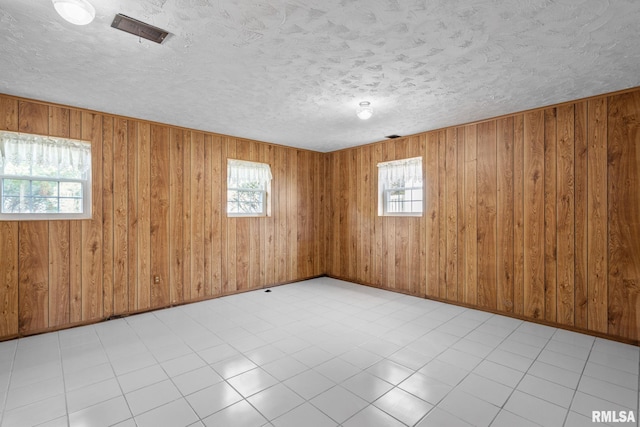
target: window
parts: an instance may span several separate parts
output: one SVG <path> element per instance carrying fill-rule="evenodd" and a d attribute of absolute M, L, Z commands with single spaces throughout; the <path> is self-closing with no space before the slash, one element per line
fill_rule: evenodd
<path fill-rule="evenodd" d="M 269 215 L 269 208 L 268 203 L 269 199 L 270 185 L 272 177 L 269 165 L 268 164 L 231 159 L 228 159 L 227 172 L 227 214 L 230 216 L 265 216 Z"/>
<path fill-rule="evenodd" d="M 0 220 L 43 220 L 66 219 L 85 219 L 91 217 L 91 146 L 89 142 L 68 139 L 11 132 L 0 131 Z"/>
<path fill-rule="evenodd" d="M 423 211 L 423 182 L 422 157 L 416 157 L 401 160 L 379 163 L 378 168 L 379 210 L 379 215 L 384 216 L 394 216 L 398 215 L 417 216 L 421 216 Z"/>

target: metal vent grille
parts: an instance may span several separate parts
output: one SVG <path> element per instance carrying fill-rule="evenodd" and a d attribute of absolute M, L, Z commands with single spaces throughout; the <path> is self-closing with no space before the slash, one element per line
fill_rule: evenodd
<path fill-rule="evenodd" d="M 402 136 L 394 134 L 392 135 L 385 136 L 385 138 L 392 139 L 400 138 Z"/>
<path fill-rule="evenodd" d="M 111 27 L 115 28 L 142 38 L 161 44 L 168 35 L 169 32 L 154 26 L 145 23 L 121 14 L 117 14 L 112 22 Z"/>

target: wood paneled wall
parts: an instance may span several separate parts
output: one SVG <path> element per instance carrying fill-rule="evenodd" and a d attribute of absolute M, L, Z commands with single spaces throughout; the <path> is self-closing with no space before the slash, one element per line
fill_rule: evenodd
<path fill-rule="evenodd" d="M 93 219 L 85 221 L 48 221 L 0 222 L 0 339 L 29 334 L 136 312 L 314 277 L 324 273 L 321 207 L 324 202 L 324 154 L 195 131 L 0 95 L 0 129 L 90 140 L 92 144 Z M 226 161 L 227 157 L 270 163 L 272 170 L 271 216 L 263 218 L 228 218 L 225 213 L 226 181 Z"/>
<path fill-rule="evenodd" d="M 398 291 L 453 302 L 633 341 L 640 341 L 640 89 L 628 92 L 595 98 L 350 149 L 329 154 L 326 214 L 326 272 L 331 276 Z M 377 162 L 422 155 L 425 174 L 425 209 L 423 217 L 381 217 L 377 215 Z"/>

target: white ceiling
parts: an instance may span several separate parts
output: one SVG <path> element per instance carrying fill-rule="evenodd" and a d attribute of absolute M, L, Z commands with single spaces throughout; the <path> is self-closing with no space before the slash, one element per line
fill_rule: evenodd
<path fill-rule="evenodd" d="M 389 134 L 406 135 L 640 85 L 640 0 L 233 0 L 88 0 L 96 7 L 96 21 L 84 27 L 70 25 L 56 14 L 50 0 L 0 0 L 0 92 L 198 129 L 326 152 L 384 139 Z M 109 27 L 117 12 L 168 30 L 172 34 L 161 46 Z M 371 101 L 375 115 L 366 122 L 355 117 L 355 107 L 363 100 Z"/>

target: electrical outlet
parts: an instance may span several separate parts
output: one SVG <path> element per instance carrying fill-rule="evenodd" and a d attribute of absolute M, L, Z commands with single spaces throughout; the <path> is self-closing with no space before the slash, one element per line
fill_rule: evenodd
<path fill-rule="evenodd" d="M 159 284 L 160 282 L 160 276 L 156 276 L 158 275 L 154 276 L 154 282 L 155 284 Z"/>

